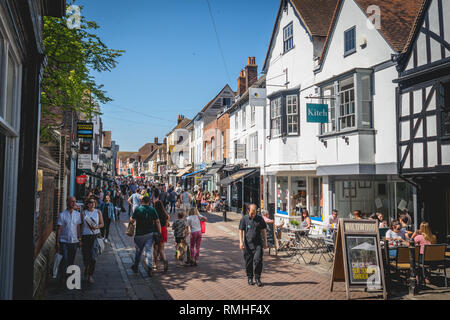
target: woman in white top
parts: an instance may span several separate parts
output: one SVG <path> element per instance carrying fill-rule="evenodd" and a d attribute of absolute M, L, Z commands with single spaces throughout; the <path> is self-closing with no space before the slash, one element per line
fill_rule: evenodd
<path fill-rule="evenodd" d="M 201 226 L 200 221 L 207 221 L 207 218 L 198 213 L 197 209 L 192 207 L 189 211 L 189 215 L 187 219 L 187 227 L 189 231 L 188 234 L 190 233 L 190 247 L 191 261 L 191 265 L 197 266 L 199 258 L 201 241 L 202 241 L 202 237 Z"/>
<path fill-rule="evenodd" d="M 94 252 L 94 245 L 96 240 L 100 233 L 100 229 L 103 228 L 104 224 L 102 214 L 95 208 L 96 202 L 93 198 L 89 198 L 86 204 L 87 209 L 82 212 L 81 216 L 83 224 L 82 227 L 82 241 L 83 245 L 82 248 L 83 262 L 85 266 L 85 276 L 89 278 L 89 282 L 92 283 L 94 282 L 93 278 L 93 274 L 95 269 L 96 260 Z"/>

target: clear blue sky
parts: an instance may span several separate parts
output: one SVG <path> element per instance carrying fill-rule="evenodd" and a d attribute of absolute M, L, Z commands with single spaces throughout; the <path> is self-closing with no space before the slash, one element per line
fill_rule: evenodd
<path fill-rule="evenodd" d="M 207 0 L 175 0 L 171 1 L 141 0 L 126 1 L 94 0 L 77 0 L 75 4 L 84 6 L 81 14 L 89 20 L 97 21 L 100 26 L 98 33 L 102 39 L 110 48 L 127 50 L 125 54 L 120 58 L 118 67 L 111 72 L 96 75 L 97 81 L 105 85 L 104 89 L 114 101 L 102 106 L 104 130 L 112 130 L 112 137 L 120 146 L 120 151 L 136 151 L 147 142 L 152 142 L 156 136 L 161 140 L 176 124 L 178 115 L 182 114 L 191 119 L 228 83 L 235 91 L 240 70 L 246 66 L 248 56 L 255 56 L 260 72 L 265 59 L 280 0 L 210 0 L 213 15 L 226 63 L 226 69 L 221 55 L 209 11 Z M 145 115 L 154 116 L 165 120 L 153 119 Z"/>

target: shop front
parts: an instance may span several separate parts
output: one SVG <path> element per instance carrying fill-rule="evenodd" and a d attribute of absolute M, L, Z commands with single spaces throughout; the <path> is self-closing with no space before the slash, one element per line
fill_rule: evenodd
<path fill-rule="evenodd" d="M 287 224 L 292 224 L 291 222 L 295 220 L 297 221 L 301 220 L 301 215 L 303 210 L 308 210 L 310 217 L 314 224 L 322 224 L 323 218 L 323 178 L 310 175 L 307 175 L 303 172 L 289 172 L 291 173 L 278 174 L 271 179 L 268 175 L 268 181 L 275 184 L 273 189 L 269 186 L 268 190 L 274 190 L 274 195 L 269 191 L 268 197 L 271 197 L 274 202 L 276 223 L 283 221 Z M 269 199 L 269 206 L 271 202 Z"/>
<path fill-rule="evenodd" d="M 255 204 L 259 207 L 260 205 L 260 172 L 259 168 L 247 168 L 238 171 L 219 181 L 217 185 L 222 188 L 227 187 L 228 200 L 228 204 L 231 210 L 235 212 L 242 212 L 244 205 Z"/>
<path fill-rule="evenodd" d="M 395 176 L 376 175 L 378 176 L 340 176 L 330 177 L 329 181 L 333 196 L 333 209 L 337 209 L 341 218 L 351 218 L 353 210 L 361 210 L 363 218 L 367 218 L 374 213 L 382 213 L 385 220 L 390 221 L 396 219 L 407 210 L 413 221 L 417 221 L 417 212 L 414 199 L 415 197 L 415 191 L 413 186 Z"/>

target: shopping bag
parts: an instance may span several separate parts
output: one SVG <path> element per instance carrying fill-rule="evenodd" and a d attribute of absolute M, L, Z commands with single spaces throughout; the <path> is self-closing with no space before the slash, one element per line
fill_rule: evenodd
<path fill-rule="evenodd" d="M 98 245 L 100 250 L 99 251 L 100 254 L 104 251 L 105 247 L 105 245 L 103 239 L 99 238 L 97 238 L 96 241 Z"/>
<path fill-rule="evenodd" d="M 53 278 L 56 279 L 57 277 L 59 265 L 62 260 L 63 256 L 61 254 L 57 253 L 56 254 L 54 259 L 53 272 Z"/>
<path fill-rule="evenodd" d="M 204 221 L 200 221 L 201 229 L 202 234 L 205 234 L 206 232 L 206 222 Z"/>
<path fill-rule="evenodd" d="M 135 227 L 134 223 L 131 223 L 131 221 L 128 225 L 126 232 L 126 235 L 132 237 L 134 236 L 135 232 Z"/>

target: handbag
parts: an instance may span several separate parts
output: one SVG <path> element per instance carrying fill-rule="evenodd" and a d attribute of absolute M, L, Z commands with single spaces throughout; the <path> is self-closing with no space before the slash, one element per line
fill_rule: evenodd
<path fill-rule="evenodd" d="M 130 222 L 127 227 L 126 231 L 126 235 L 130 237 L 133 237 L 135 233 L 135 224 Z"/>
<path fill-rule="evenodd" d="M 201 230 L 202 234 L 205 234 L 206 232 L 206 222 L 201 220 L 200 221 Z"/>
<path fill-rule="evenodd" d="M 99 248 L 99 254 L 100 254 L 104 251 L 105 247 L 105 245 L 103 239 L 97 237 L 96 240 L 97 244 Z"/>

